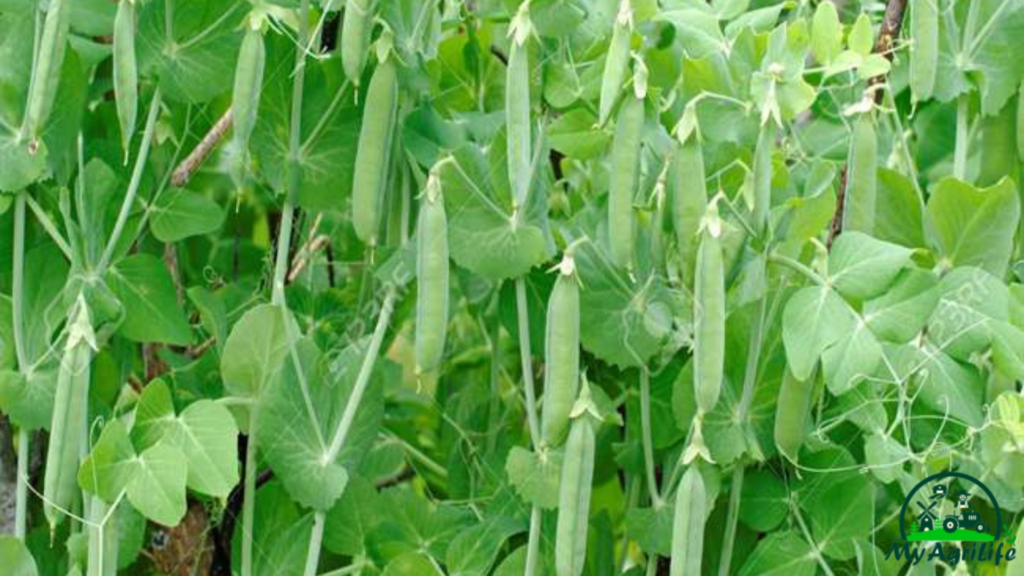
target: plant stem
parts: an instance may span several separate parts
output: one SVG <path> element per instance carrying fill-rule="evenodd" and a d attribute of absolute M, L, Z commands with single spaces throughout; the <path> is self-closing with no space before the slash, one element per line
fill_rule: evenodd
<path fill-rule="evenodd" d="M 320 511 L 315 511 L 314 516 L 305 568 L 304 572 L 304 576 L 316 576 L 319 563 L 319 554 L 321 547 L 323 538 L 326 512 Z"/>
<path fill-rule="evenodd" d="M 650 410 L 651 399 L 649 370 L 644 365 L 640 370 L 640 407 L 642 444 L 648 488 L 653 508 L 659 508 L 662 504 L 662 500 L 660 495 L 655 471 Z"/>
<path fill-rule="evenodd" d="M 784 255 L 772 253 L 768 257 L 769 261 L 775 263 L 785 266 L 799 273 L 816 284 L 821 285 L 825 285 L 825 281 L 821 276 L 811 269 L 798 261 Z"/>
<path fill-rule="evenodd" d="M 38 203 L 32 197 L 25 193 L 25 200 L 29 208 L 47 233 L 69 261 L 73 261 L 73 251 L 68 243 L 57 229 L 54 223 Z"/>
<path fill-rule="evenodd" d="M 968 121 L 969 109 L 969 96 L 965 94 L 959 97 L 957 103 L 956 133 L 956 137 L 954 153 L 954 163 L 953 172 L 955 177 L 964 181 L 966 174 L 966 166 L 970 134 Z"/>
<path fill-rule="evenodd" d="M 29 364 L 24 345 L 23 333 L 24 297 L 25 207 L 26 193 L 23 191 L 18 193 L 15 199 L 12 277 L 12 317 L 14 345 L 19 371 L 25 377 Z M 17 438 L 18 443 L 16 490 L 15 536 L 23 541 L 26 533 L 27 507 L 27 481 L 30 445 L 28 431 L 19 426 Z"/>
<path fill-rule="evenodd" d="M 158 87 L 153 96 L 139 149 L 127 191 L 115 224 L 96 270 L 97 276 L 102 276 L 110 264 L 135 200 L 147 160 L 154 132 L 155 123 L 161 107 L 161 94 Z"/>
<path fill-rule="evenodd" d="M 530 343 L 528 308 L 524 278 L 516 278 L 516 296 L 519 339 L 528 425 L 532 446 L 536 450 L 540 441 L 540 435 L 532 370 L 532 357 Z M 540 508 L 534 504 L 531 510 L 530 528 L 528 537 L 525 576 L 534 576 L 538 562 L 542 514 Z"/>
<path fill-rule="evenodd" d="M 257 449 L 255 432 L 257 425 L 257 414 L 256 405 L 250 406 L 248 438 L 246 449 L 245 472 L 243 491 L 241 560 L 241 576 L 253 576 L 253 534 L 257 471 Z"/>

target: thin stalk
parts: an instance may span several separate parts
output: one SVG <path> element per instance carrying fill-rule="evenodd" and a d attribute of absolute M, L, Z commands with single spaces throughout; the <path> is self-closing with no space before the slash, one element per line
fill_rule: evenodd
<path fill-rule="evenodd" d="M 257 471 L 257 462 L 256 455 L 257 451 L 255 431 L 257 426 L 257 414 L 256 405 L 249 406 L 249 416 L 248 439 L 246 450 L 245 471 L 243 490 L 241 570 L 241 576 L 253 576 L 253 534 Z"/>
<path fill-rule="evenodd" d="M 527 417 L 531 443 L 534 449 L 538 447 L 540 440 L 540 434 L 532 370 L 532 357 L 530 345 L 528 307 L 526 294 L 525 281 L 520 277 L 515 280 L 520 353 L 526 402 Z M 525 576 L 535 576 L 539 555 L 539 543 L 541 528 L 542 513 L 539 507 L 534 505 L 531 510 L 530 528 L 528 537 Z"/>
<path fill-rule="evenodd" d="M 314 515 L 314 522 L 312 527 L 307 557 L 304 572 L 304 576 L 316 576 L 319 563 L 319 554 L 321 547 L 323 538 L 326 514 L 322 511 L 317 511 Z"/>
<path fill-rule="evenodd" d="M 796 260 L 780 254 L 773 254 L 768 255 L 769 261 L 775 263 L 785 266 L 799 273 L 816 284 L 821 285 L 825 285 L 825 281 L 820 275 L 810 268 Z"/>
<path fill-rule="evenodd" d="M 272 304 L 283 306 L 286 304 L 284 290 L 289 258 L 291 236 L 293 232 L 294 206 L 290 200 L 286 200 L 283 207 L 281 221 L 276 246 L 276 252 L 272 291 Z"/>
<path fill-rule="evenodd" d="M 15 197 L 12 280 L 12 317 L 14 346 L 19 370 L 25 377 L 29 364 L 24 345 L 23 331 L 24 299 L 25 206 L 26 192 L 21 192 Z M 16 490 L 15 533 L 17 538 L 24 540 L 26 532 L 27 506 L 27 486 L 28 464 L 30 444 L 28 432 L 19 426 L 17 438 L 18 443 Z"/>
<path fill-rule="evenodd" d="M 500 404 L 500 379 L 501 359 L 499 346 L 501 329 L 501 321 L 499 313 L 495 313 L 494 323 L 489 335 L 490 354 L 489 379 L 490 398 L 488 408 L 488 428 L 491 432 L 488 436 L 487 443 L 489 451 L 494 449 L 497 438 L 496 432 L 498 424 Z M 486 331 L 486 326 L 481 327 Z"/>
<path fill-rule="evenodd" d="M 73 260 L 73 252 L 70 246 L 59 231 L 54 223 L 37 202 L 29 195 L 25 193 L 25 199 L 29 208 L 47 233 L 69 261 Z"/>
<path fill-rule="evenodd" d="M 369 562 L 362 560 L 354 562 L 348 566 L 347 566 L 321 574 L 320 576 L 346 576 L 357 573 L 368 566 Z"/>
<path fill-rule="evenodd" d="M 342 448 L 353 423 L 356 412 L 361 402 L 361 398 L 369 383 L 375 363 L 379 354 L 380 348 L 393 311 L 397 293 L 396 289 L 392 286 L 388 291 L 383 302 L 380 313 L 351 394 L 334 435 L 322 459 L 324 463 L 330 463 L 336 459 Z"/>
<path fill-rule="evenodd" d="M 650 375 L 645 365 L 640 370 L 640 405 L 642 444 L 644 457 L 646 477 L 651 501 L 654 508 L 658 508 L 662 505 L 662 501 L 657 482 L 653 452 L 653 446 L 650 407 L 651 402 L 650 381 Z"/>
<path fill-rule="evenodd" d="M 135 200 L 147 160 L 154 132 L 155 123 L 160 111 L 161 101 L 161 94 L 158 87 L 153 96 L 139 149 L 125 198 L 123 202 L 115 224 L 96 270 L 97 275 L 101 276 L 110 264 Z"/>
<path fill-rule="evenodd" d="M 956 178 L 964 181 L 966 174 L 966 166 L 970 136 L 968 119 L 969 111 L 969 102 L 968 95 L 964 94 L 959 97 L 957 103 L 956 133 L 956 137 L 954 153 L 954 166 L 953 171 Z"/>

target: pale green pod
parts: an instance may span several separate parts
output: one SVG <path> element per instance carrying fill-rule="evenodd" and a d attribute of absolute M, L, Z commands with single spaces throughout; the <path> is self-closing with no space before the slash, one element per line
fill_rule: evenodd
<path fill-rule="evenodd" d="M 419 216 L 417 252 L 417 296 L 415 354 L 417 374 L 435 369 L 442 358 L 445 346 L 449 309 L 449 257 L 447 220 L 443 199 L 440 194 L 440 186 L 433 173 L 430 177 Z"/>
<path fill-rule="evenodd" d="M 374 0 L 346 0 L 340 40 L 342 65 L 346 76 L 355 86 L 359 86 L 370 48 L 370 42 L 373 25 L 373 16 L 371 12 Z"/>
<path fill-rule="evenodd" d="M 393 55 L 380 63 L 372 76 L 368 90 L 356 155 L 353 185 L 353 221 L 356 233 L 360 240 L 371 246 L 376 245 L 382 204 L 387 178 L 398 99 L 398 87 L 396 66 Z"/>
<path fill-rule="evenodd" d="M 38 137 L 49 116 L 58 87 L 67 41 L 69 25 L 67 14 L 69 8 L 66 0 L 51 0 L 46 15 L 27 102 L 26 125 L 28 135 L 33 138 Z"/>
<path fill-rule="evenodd" d="M 608 202 L 608 235 L 611 260 L 615 266 L 626 269 L 632 269 L 635 240 L 635 227 L 633 209 L 633 202 L 637 186 L 644 120 L 644 99 L 632 96 L 628 96 L 619 111 L 611 154 L 610 175 L 610 186 Z"/>
<path fill-rule="evenodd" d="M 603 72 L 599 104 L 599 122 L 602 126 L 608 118 L 625 80 L 629 65 L 632 30 L 630 0 L 623 0 L 620 12 L 615 22 Z"/>
<path fill-rule="evenodd" d="M 699 233 L 701 221 L 705 213 L 708 201 L 706 183 L 705 169 L 701 145 L 695 137 L 691 137 L 678 148 L 672 161 L 673 201 L 673 219 L 677 245 L 684 264 L 688 285 L 693 280 L 697 251 L 700 239 Z"/>
<path fill-rule="evenodd" d="M 670 576 L 700 576 L 702 560 L 704 536 L 704 526 L 707 515 L 707 499 L 705 486 L 701 474 L 694 466 L 690 466 L 683 476 L 677 489 L 673 522 L 672 541 L 670 565 Z"/>
<path fill-rule="evenodd" d="M 753 166 L 753 190 L 754 204 L 752 212 L 752 226 L 757 233 L 763 235 L 767 232 L 769 214 L 771 202 L 772 180 L 772 151 L 774 147 L 775 133 L 775 127 L 773 123 L 769 122 L 762 126 L 754 153 Z"/>
<path fill-rule="evenodd" d="M 114 24 L 113 45 L 113 81 L 116 106 L 121 132 L 123 149 L 127 160 L 130 142 L 135 129 L 138 109 L 138 82 L 135 43 L 135 6 L 132 0 L 119 0 Z"/>
<path fill-rule="evenodd" d="M 776 406 L 776 415 L 774 425 L 774 439 L 780 453 L 791 461 L 796 462 L 799 451 L 804 441 L 807 422 L 810 412 L 814 380 L 813 376 L 802 381 L 796 378 L 787 367 L 784 373 Z"/>
<path fill-rule="evenodd" d="M 910 50 L 910 85 L 912 95 L 915 101 L 929 100 L 933 94 L 937 78 L 939 47 L 939 17 L 937 4 L 938 0 L 918 0 L 910 5 L 910 34 L 912 42 Z"/>
<path fill-rule="evenodd" d="M 530 77 L 529 51 L 526 43 L 520 44 L 513 38 L 511 45 L 506 73 L 506 90 L 505 94 L 506 116 L 507 160 L 510 183 L 517 207 L 524 204 L 530 184 L 531 164 Z"/>
<path fill-rule="evenodd" d="M 80 440 L 85 429 L 88 409 L 88 393 L 90 378 L 90 366 L 92 352 L 87 342 L 79 341 L 66 350 L 59 369 L 45 470 L 43 498 L 44 513 L 52 530 L 63 521 L 66 511 L 70 510 L 79 492 L 77 482 L 80 452 Z"/>
<path fill-rule="evenodd" d="M 866 113 L 861 115 L 854 123 L 850 146 L 844 213 L 843 231 L 856 231 L 868 234 L 873 233 L 876 206 L 878 153 L 877 140 L 872 113 Z"/>
<path fill-rule="evenodd" d="M 579 391 L 580 323 L 579 283 L 576 277 L 571 256 L 566 256 L 548 302 L 546 322 L 545 355 L 544 373 L 545 377 L 544 398 L 542 412 L 542 438 L 550 447 L 558 446 L 564 440 L 569 427 L 570 413 Z"/>
<path fill-rule="evenodd" d="M 721 241 L 706 228 L 703 233 L 697 255 L 694 304 L 694 384 L 699 413 L 710 413 L 719 400 L 724 375 L 725 333 L 725 302 L 724 271 Z"/>
<path fill-rule="evenodd" d="M 237 62 L 232 96 L 233 140 L 242 167 L 246 163 L 251 135 L 255 126 L 260 102 L 266 56 L 263 34 L 258 30 L 249 28 L 246 32 L 241 45 Z"/>
<path fill-rule="evenodd" d="M 587 416 L 583 415 L 572 422 L 566 445 L 560 480 L 558 514 L 556 530 L 555 554 L 556 576 L 580 576 L 583 570 L 586 557 L 587 537 L 594 465 L 595 437 L 593 427 Z"/>

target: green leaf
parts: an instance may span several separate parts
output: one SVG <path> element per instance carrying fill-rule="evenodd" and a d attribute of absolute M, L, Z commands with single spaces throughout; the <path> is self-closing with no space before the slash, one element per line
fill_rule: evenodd
<path fill-rule="evenodd" d="M 483 154 L 474 146 L 464 146 L 434 167 L 439 177 L 449 219 L 450 256 L 460 265 L 489 280 L 499 280 L 521 276 L 533 267 L 547 260 L 551 253 L 546 236 L 546 212 L 540 202 L 545 202 L 539 185 L 541 180 L 535 174 L 524 219 L 517 219 L 511 205 L 506 170 L 492 170 Z"/>
<path fill-rule="evenodd" d="M 388 563 L 381 576 L 443 576 L 436 563 L 426 556 L 418 552 L 410 552 L 399 557 Z"/>
<path fill-rule="evenodd" d="M 921 404 L 940 414 L 947 414 L 971 426 L 978 427 L 983 424 L 982 403 L 985 386 L 981 375 L 975 367 L 958 362 L 927 341 L 922 347 L 906 345 L 900 347 L 890 357 L 901 382 L 913 382 Z"/>
<path fill-rule="evenodd" d="M 954 358 L 968 362 L 973 354 L 983 351 L 991 343 L 992 323 L 1009 320 L 1009 294 L 1005 285 L 995 277 L 980 268 L 963 267 L 954 269 L 944 276 L 938 286 L 940 299 L 929 320 L 927 328 L 929 339 Z"/>
<path fill-rule="evenodd" d="M 377 492 L 372 483 L 360 476 L 351 476 L 341 497 L 327 514 L 325 523 L 324 546 L 331 552 L 341 555 L 356 556 L 366 551 L 366 543 L 368 536 L 381 519 Z"/>
<path fill-rule="evenodd" d="M 155 75 L 159 80 L 159 86 L 164 96 L 170 100 L 193 103 L 205 102 L 231 89 L 237 55 L 241 40 L 240 23 L 246 12 L 244 5 L 228 0 L 212 0 L 204 4 L 203 10 L 173 10 L 167 6 L 168 0 L 156 0 L 142 4 L 138 19 L 136 47 L 140 73 Z"/>
<path fill-rule="evenodd" d="M 858 17 L 850 31 L 848 39 L 848 44 L 851 50 L 863 56 L 868 56 L 872 51 L 874 42 L 874 38 L 871 21 L 867 14 L 861 13 Z"/>
<path fill-rule="evenodd" d="M 873 234 L 877 239 L 902 245 L 911 248 L 925 248 L 922 203 L 910 178 L 898 172 L 881 167 L 878 171 L 878 188 L 874 229 Z"/>
<path fill-rule="evenodd" d="M 596 130 L 597 118 L 593 113 L 584 108 L 576 108 L 557 118 L 548 128 L 548 135 L 552 148 L 568 157 L 580 160 L 600 158 L 607 152 L 611 139 L 610 134 L 604 130 Z"/>
<path fill-rule="evenodd" d="M 874 476 L 884 483 L 890 483 L 899 479 L 902 473 L 903 464 L 911 459 L 906 447 L 891 436 L 876 433 L 869 435 L 865 441 L 865 460 Z"/>
<path fill-rule="evenodd" d="M 843 31 L 835 5 L 830 1 L 824 1 L 818 4 L 812 20 L 811 33 L 811 52 L 817 61 L 827 65 L 842 51 Z"/>
<path fill-rule="evenodd" d="M 841 395 L 856 386 L 860 381 L 873 375 L 883 358 L 882 348 L 867 324 L 858 318 L 851 329 L 834 344 L 825 350 L 822 355 L 822 365 L 829 390 L 835 395 Z"/>
<path fill-rule="evenodd" d="M 83 461 L 78 473 L 78 483 L 84 489 L 97 495 L 111 505 L 131 482 L 137 471 L 135 452 L 129 439 L 127 429 L 121 420 L 117 419 L 108 423 L 103 429 L 89 456 Z"/>
<path fill-rule="evenodd" d="M 743 482 L 741 505 L 739 511 L 739 516 L 743 523 L 758 532 L 770 532 L 778 527 L 789 515 L 789 496 L 787 488 L 775 475 L 765 470 L 755 470 L 747 472 Z"/>
<path fill-rule="evenodd" d="M 0 127 L 0 155 L 4 160 L 0 165 L 0 192 L 16 192 L 30 185 L 42 176 L 46 167 L 47 157 L 47 150 L 41 142 L 35 151 L 30 150 L 27 141 L 19 138 L 17 134 L 4 132 Z"/>
<path fill-rule="evenodd" d="M 278 372 L 289 349 L 289 342 L 294 338 L 289 334 L 298 334 L 298 326 L 287 327 L 286 323 L 295 322 L 281 306 L 265 304 L 250 309 L 234 326 L 224 345 L 220 369 L 226 390 L 236 397 L 257 398 Z"/>
<path fill-rule="evenodd" d="M 799 503 L 815 540 L 827 556 L 839 560 L 850 560 L 856 555 L 852 540 L 867 537 L 873 528 L 874 515 L 872 494 L 874 487 L 867 476 L 852 468 L 856 462 L 845 449 L 835 446 L 827 446 L 823 449 L 801 456 L 801 463 L 811 469 L 829 471 L 808 473 L 797 489 Z M 830 471 L 834 468 L 845 468 L 845 471 Z"/>
<path fill-rule="evenodd" d="M 165 526 L 176 526 L 184 516 L 186 511 L 186 488 L 187 472 L 185 456 L 179 449 L 164 441 L 140 453 L 135 462 L 136 468 L 127 486 L 127 498 L 137 510 L 149 519 Z"/>
<path fill-rule="evenodd" d="M 218 204 L 205 196 L 180 188 L 170 188 L 157 197 L 151 209 L 151 228 L 155 237 L 164 242 L 176 242 L 188 237 L 212 233 L 219 229 L 224 219 L 224 213 Z"/>
<path fill-rule="evenodd" d="M 57 379 L 56 368 L 51 362 L 33 370 L 27 375 L 11 370 L 0 371 L 0 411 L 7 415 L 15 425 L 28 431 L 50 428 Z"/>
<path fill-rule="evenodd" d="M 933 274 L 913 268 L 904 271 L 888 291 L 877 298 L 864 302 L 863 317 L 871 332 L 881 339 L 897 343 L 906 343 L 923 329 L 939 301 L 938 280 Z"/>
<path fill-rule="evenodd" d="M 23 541 L 13 536 L 4 535 L 0 537 L 0 561 L 6 568 L 8 576 L 38 576 L 37 566 L 33 557 Z"/>
<path fill-rule="evenodd" d="M 817 569 L 817 564 L 810 545 L 794 532 L 788 531 L 770 533 L 758 542 L 754 550 L 746 560 L 738 572 L 739 576 L 815 576 Z"/>
<path fill-rule="evenodd" d="M 106 276 L 110 288 L 124 307 L 126 316 L 119 330 L 124 337 L 137 342 L 157 342 L 183 346 L 189 344 L 192 339 L 191 330 L 186 317 L 178 305 L 175 289 L 170 276 L 161 259 L 147 254 L 134 254 L 112 266 Z"/>
<path fill-rule="evenodd" d="M 522 523 L 507 516 L 494 516 L 466 529 L 453 539 L 446 552 L 446 565 L 449 576 L 486 576 L 493 565 L 499 552 L 509 538 L 524 531 L 525 528 Z"/>
<path fill-rule="evenodd" d="M 812 371 L 823 351 L 847 335 L 854 325 L 855 319 L 849 308 L 831 288 L 820 286 L 814 286 L 801 289 L 790 298 L 783 313 L 783 339 L 788 360 L 794 376 L 802 380 L 809 378 Z"/>
<path fill-rule="evenodd" d="M 674 497 L 671 502 L 664 502 L 658 507 L 630 508 L 625 515 L 626 531 L 630 538 L 634 540 L 644 552 L 667 557 L 671 556 L 673 522 L 674 516 Z"/>
<path fill-rule="evenodd" d="M 562 459 L 562 451 L 546 449 L 539 454 L 520 447 L 513 447 L 509 453 L 505 467 L 506 472 L 517 493 L 526 503 L 546 509 L 556 508 L 558 504 L 558 490 Z"/>
<path fill-rule="evenodd" d="M 675 26 L 678 31 L 678 36 L 682 42 L 685 55 L 689 58 L 696 59 L 703 59 L 725 52 L 728 46 L 720 28 L 717 18 L 712 14 L 703 10 L 690 8 L 663 10 L 656 16 L 656 20 L 668 22 Z"/>
<path fill-rule="evenodd" d="M 967 53 L 956 60 L 964 67 L 964 72 L 977 72 L 973 76 L 978 84 L 983 115 L 996 115 L 1016 91 L 1024 72 L 1024 65 L 1016 58 L 1006 58 L 1007 54 L 1017 46 L 1024 31 L 1024 3 L 1020 0 L 978 0 L 978 15 L 971 44 L 965 48 Z"/>
<path fill-rule="evenodd" d="M 902 246 L 877 240 L 863 233 L 849 231 L 839 236 L 834 243 L 828 259 L 828 277 L 833 287 L 844 297 L 854 300 L 864 300 L 878 296 L 891 284 L 903 267 L 909 264 L 912 251 Z"/>
<path fill-rule="evenodd" d="M 1006 177 L 993 187 L 979 189 L 953 178 L 945 178 L 934 187 L 926 209 L 933 234 L 932 239 L 942 256 L 953 266 L 978 266 L 999 277 L 1004 277 L 1013 248 L 1013 239 L 1020 213 L 1020 203 L 1014 182 Z"/>

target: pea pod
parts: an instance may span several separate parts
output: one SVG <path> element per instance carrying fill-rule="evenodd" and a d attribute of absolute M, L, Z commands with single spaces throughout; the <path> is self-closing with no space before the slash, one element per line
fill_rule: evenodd
<path fill-rule="evenodd" d="M 613 264 L 621 268 L 632 269 L 635 238 L 633 207 L 633 201 L 637 185 L 644 119 L 644 99 L 629 95 L 623 104 L 618 114 L 612 152 L 610 171 L 610 187 L 608 203 L 608 233 L 610 253 Z"/>
<path fill-rule="evenodd" d="M 379 63 L 369 84 L 356 156 L 353 185 L 353 221 L 356 233 L 360 240 L 371 246 L 376 246 L 384 188 L 386 184 L 398 99 L 397 70 L 392 56 Z"/>
<path fill-rule="evenodd" d="M 670 570 L 670 576 L 700 576 L 702 560 L 704 533 L 704 525 L 707 513 L 706 491 L 701 473 L 691 465 L 683 476 L 677 489 L 673 522 Z"/>
<path fill-rule="evenodd" d="M 361 77 L 369 50 L 371 34 L 373 26 L 373 0 L 346 0 L 340 41 L 342 66 L 346 76 L 352 84 L 358 87 L 360 83 Z"/>
<path fill-rule="evenodd" d="M 615 22 L 603 72 L 599 104 L 599 123 L 603 125 L 610 115 L 616 99 L 624 82 L 630 58 L 630 48 L 632 32 L 632 17 L 631 0 L 622 0 L 619 12 Z"/>
<path fill-rule="evenodd" d="M 850 146 L 844 214 L 843 230 L 856 231 L 871 235 L 874 226 L 877 186 L 877 140 L 873 118 L 869 112 L 860 116 L 855 122 Z"/>
<path fill-rule="evenodd" d="M 772 177 L 772 153 L 775 137 L 775 127 L 773 123 L 769 122 L 762 126 L 754 153 L 753 166 L 753 176 L 754 204 L 752 214 L 752 224 L 755 231 L 763 236 L 767 230 L 769 211 L 771 203 Z"/>
<path fill-rule="evenodd" d="M 447 219 L 439 182 L 436 175 L 430 174 L 419 218 L 417 254 L 417 278 L 418 283 L 416 317 L 416 335 L 415 346 L 417 374 L 434 369 L 442 358 L 445 345 L 449 308 L 449 259 Z"/>
<path fill-rule="evenodd" d="M 697 255 L 694 304 L 695 331 L 694 346 L 694 384 L 698 408 L 701 413 L 711 412 L 719 400 L 724 369 L 725 331 L 725 304 L 724 271 L 722 249 L 715 224 L 705 224 Z M 718 214 L 712 214 L 714 220 Z"/>
<path fill-rule="evenodd" d="M 783 376 L 776 406 L 776 414 L 774 428 L 774 438 L 780 453 L 790 460 L 795 462 L 805 437 L 806 426 L 812 400 L 814 377 L 810 377 L 803 381 L 796 378 L 787 367 Z"/>
<path fill-rule="evenodd" d="M 239 170 L 237 176 L 243 176 L 248 154 L 250 138 L 255 125 L 260 101 L 265 63 L 265 50 L 263 34 L 258 29 L 250 28 L 246 33 L 242 42 L 236 67 L 232 99 L 233 139 L 239 158 Z"/>
<path fill-rule="evenodd" d="M 523 205 L 530 185 L 531 163 L 530 79 L 529 50 L 524 37 L 521 43 L 517 37 L 512 38 L 506 73 L 505 109 L 506 115 L 507 159 L 510 183 L 517 207 Z"/>
<path fill-rule="evenodd" d="M 78 493 L 77 476 L 80 452 L 80 439 L 86 428 L 88 393 L 90 377 L 89 367 L 92 353 L 87 337 L 74 337 L 78 334 L 91 333 L 91 328 L 87 327 L 88 315 L 81 311 L 72 326 L 69 343 L 59 369 L 45 470 L 43 498 L 44 512 L 52 531 L 63 519 L 65 510 L 70 509 Z M 84 300 L 80 299 L 79 306 L 84 306 Z"/>
<path fill-rule="evenodd" d="M 688 281 L 693 278 L 699 238 L 700 222 L 704 215 L 708 200 L 707 195 L 705 169 L 701 145 L 695 137 L 691 137 L 678 148 L 672 161 L 674 190 L 673 201 L 673 216 L 678 248 L 682 257 Z"/>
<path fill-rule="evenodd" d="M 572 423 L 566 445 L 560 480 L 558 514 L 556 530 L 555 554 L 556 576 L 580 576 L 583 570 L 586 554 L 587 534 L 594 465 L 595 437 L 593 428 L 588 416 L 584 415 L 575 419 Z"/>
<path fill-rule="evenodd" d="M 910 84 L 912 96 L 915 101 L 927 100 L 933 96 L 937 75 L 939 47 L 939 29 L 937 0 L 920 0 L 912 3 L 910 15 L 910 33 L 912 42 L 910 52 Z"/>
<path fill-rule="evenodd" d="M 550 446 L 558 446 L 565 438 L 569 426 L 570 414 L 578 392 L 580 375 L 579 371 L 580 321 L 579 286 L 572 257 L 567 253 L 560 266 L 560 272 L 548 302 L 546 325 L 545 350 L 545 387 L 542 415 L 542 438 Z"/>
<path fill-rule="evenodd" d="M 66 0 L 50 0 L 39 45 L 27 101 L 26 126 L 28 135 L 34 139 L 38 137 L 49 116 L 57 91 L 67 40 L 69 24 L 67 14 L 69 8 Z"/>
<path fill-rule="evenodd" d="M 135 47 L 135 6 L 133 0 L 120 0 L 114 23 L 113 46 L 113 81 L 116 106 L 121 132 L 123 149 L 127 160 L 130 141 L 134 131 L 137 118 L 138 98 L 136 52 Z"/>

